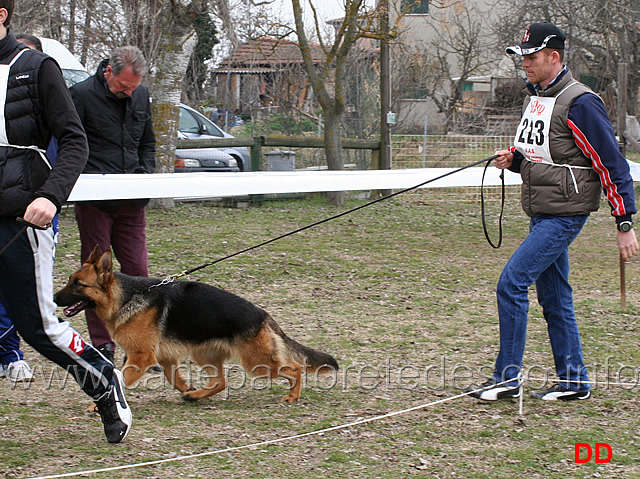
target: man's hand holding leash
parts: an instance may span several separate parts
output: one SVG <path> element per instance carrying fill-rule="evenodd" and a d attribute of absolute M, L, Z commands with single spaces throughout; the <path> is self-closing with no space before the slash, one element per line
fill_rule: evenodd
<path fill-rule="evenodd" d="M 43 229 L 45 229 L 49 227 L 56 213 L 57 209 L 54 203 L 43 197 L 38 197 L 29 204 L 24 214 L 23 219 L 28 223 L 39 226 Z"/>
<path fill-rule="evenodd" d="M 497 156 L 494 160 L 495 166 L 499 169 L 508 169 L 512 164 L 514 156 L 510 150 L 506 149 L 507 150 L 501 150 L 494 152 Z"/>

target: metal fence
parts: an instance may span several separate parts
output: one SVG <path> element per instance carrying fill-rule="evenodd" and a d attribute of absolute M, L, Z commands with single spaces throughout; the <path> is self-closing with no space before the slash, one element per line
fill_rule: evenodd
<path fill-rule="evenodd" d="M 442 167 L 460 167 L 493 155 L 496 150 L 506 148 L 512 144 L 513 136 L 459 135 L 393 135 L 392 140 L 391 164 L 393 169 Z M 290 148 L 286 149 L 293 151 L 296 157 L 296 169 L 327 167 L 323 150 L 316 148 Z M 370 151 L 344 149 L 344 163 L 347 168 L 358 169 L 371 169 Z M 269 149 L 265 148 L 265 152 L 269 154 Z"/>
<path fill-rule="evenodd" d="M 392 135 L 392 169 L 414 168 L 445 167 L 460 167 L 493 155 L 496 150 L 507 148 L 513 143 L 513 137 L 507 136 L 466 135 L 462 136 L 455 135 Z"/>
<path fill-rule="evenodd" d="M 428 168 L 451 168 L 462 167 L 494 155 L 495 151 L 506 148 L 513 143 L 513 136 L 461 135 L 392 135 L 392 157 L 391 161 L 393 169 Z M 448 201 L 464 201 L 475 202 L 480 200 L 480 187 L 475 187 L 456 188 L 438 188 L 437 190 L 427 189 L 416 191 L 418 195 L 444 199 Z M 485 187 L 483 193 L 489 203 L 495 205 L 497 200 L 501 197 L 501 187 Z M 507 198 L 518 198 L 520 186 L 509 186 L 505 189 Z"/>

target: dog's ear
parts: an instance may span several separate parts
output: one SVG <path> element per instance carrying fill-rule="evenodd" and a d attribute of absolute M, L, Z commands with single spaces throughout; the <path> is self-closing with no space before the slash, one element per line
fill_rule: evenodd
<path fill-rule="evenodd" d="M 100 281 L 103 282 L 106 278 L 112 274 L 112 254 L 110 249 L 102 254 L 99 259 L 96 265 L 97 270 Z"/>
<path fill-rule="evenodd" d="M 99 249 L 99 245 L 97 244 L 96 244 L 85 263 L 89 263 L 93 264 L 97 263 L 97 262 L 100 257 Z"/>

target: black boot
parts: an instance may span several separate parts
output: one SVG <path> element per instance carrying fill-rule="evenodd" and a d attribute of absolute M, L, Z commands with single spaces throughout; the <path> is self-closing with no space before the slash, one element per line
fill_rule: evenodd
<path fill-rule="evenodd" d="M 115 348 L 115 344 L 113 343 L 106 343 L 102 345 L 97 347 L 98 351 L 100 351 L 110 362 L 114 363 Z"/>

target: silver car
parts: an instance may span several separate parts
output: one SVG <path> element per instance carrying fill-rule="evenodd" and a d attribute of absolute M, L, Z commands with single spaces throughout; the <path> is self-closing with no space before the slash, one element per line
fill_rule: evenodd
<path fill-rule="evenodd" d="M 208 148 L 184 150 L 180 149 L 176 151 L 176 158 L 187 158 L 185 151 L 188 151 L 189 159 L 193 159 L 201 162 L 201 168 L 211 168 L 191 171 L 250 171 L 251 167 L 251 162 L 249 150 L 245 147 L 222 147 L 217 149 L 213 148 Z M 197 111 L 183 104 L 180 104 L 179 134 L 178 138 L 197 139 L 234 138 L 233 136 L 225 132 L 209 119 Z M 221 151 L 229 155 L 236 161 L 236 170 L 231 169 L 225 170 L 215 169 L 216 165 L 204 166 L 212 161 L 217 161 L 206 151 L 215 150 Z"/>

